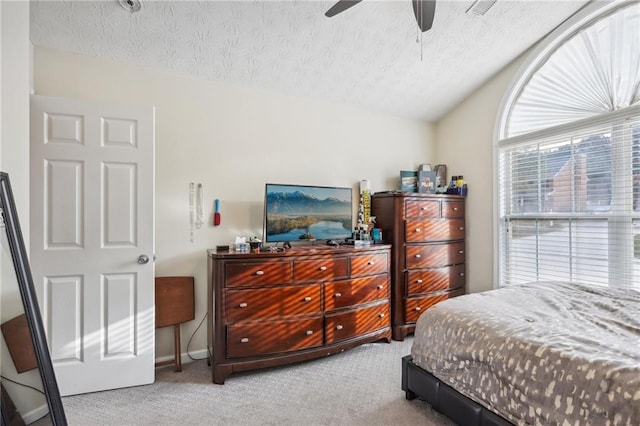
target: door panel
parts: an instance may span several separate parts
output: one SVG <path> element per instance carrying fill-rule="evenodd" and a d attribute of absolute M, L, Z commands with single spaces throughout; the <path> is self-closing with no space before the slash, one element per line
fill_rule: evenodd
<path fill-rule="evenodd" d="M 79 162 L 63 161 L 45 161 L 46 171 L 45 180 L 45 202 L 44 211 L 46 227 L 46 248 L 80 248 L 83 244 L 82 231 L 82 201 L 83 193 L 82 188 L 83 164 Z"/>
<path fill-rule="evenodd" d="M 137 169 L 135 164 L 117 164 L 103 163 L 102 168 L 103 174 L 102 179 L 103 185 L 102 192 L 103 196 L 102 228 L 102 247 L 132 247 L 136 245 L 137 226 L 136 219 L 137 218 L 135 201 L 136 193 Z"/>
<path fill-rule="evenodd" d="M 151 383 L 154 379 L 154 263 L 138 264 L 138 256 L 143 254 L 153 259 L 154 237 L 154 186 L 153 182 L 154 112 L 153 107 L 141 107 L 93 101 L 31 96 L 31 265 L 61 396 Z"/>

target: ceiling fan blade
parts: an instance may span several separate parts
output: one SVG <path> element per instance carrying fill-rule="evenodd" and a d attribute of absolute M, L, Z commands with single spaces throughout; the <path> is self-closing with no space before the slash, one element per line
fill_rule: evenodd
<path fill-rule="evenodd" d="M 435 0 L 412 0 L 413 9 L 417 24 L 421 31 L 424 32 L 430 29 L 432 25 L 434 19 L 435 11 Z"/>
<path fill-rule="evenodd" d="M 325 14 L 325 16 L 330 17 L 342 12 L 362 1 L 363 0 L 340 0 L 332 6 Z"/>

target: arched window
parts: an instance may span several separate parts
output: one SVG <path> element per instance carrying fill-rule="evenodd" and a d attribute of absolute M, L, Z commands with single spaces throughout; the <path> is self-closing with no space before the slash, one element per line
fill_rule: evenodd
<path fill-rule="evenodd" d="M 505 99 L 498 127 L 497 155 L 499 211 L 497 220 L 499 285 L 504 286 L 538 280 L 562 280 L 614 286 L 633 286 L 640 289 L 640 2 L 596 2 L 554 33 L 552 41 L 547 41 L 536 50 Z"/>

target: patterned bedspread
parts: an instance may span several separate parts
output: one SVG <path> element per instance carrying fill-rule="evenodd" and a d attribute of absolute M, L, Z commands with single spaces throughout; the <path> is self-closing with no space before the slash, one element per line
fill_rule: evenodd
<path fill-rule="evenodd" d="M 411 353 L 416 364 L 472 399 L 516 424 L 555 425 L 640 425 L 640 292 L 622 288 L 603 288 L 556 282 L 542 282 L 466 295 L 444 301 L 426 311 L 418 320 Z"/>

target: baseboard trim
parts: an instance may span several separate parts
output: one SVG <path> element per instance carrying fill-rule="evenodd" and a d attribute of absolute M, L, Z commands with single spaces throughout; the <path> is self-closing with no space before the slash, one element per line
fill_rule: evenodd
<path fill-rule="evenodd" d="M 20 413 L 21 416 L 25 424 L 28 425 L 46 416 L 49 412 L 49 408 L 46 403 L 40 406 L 39 406 L 24 414 Z"/>

